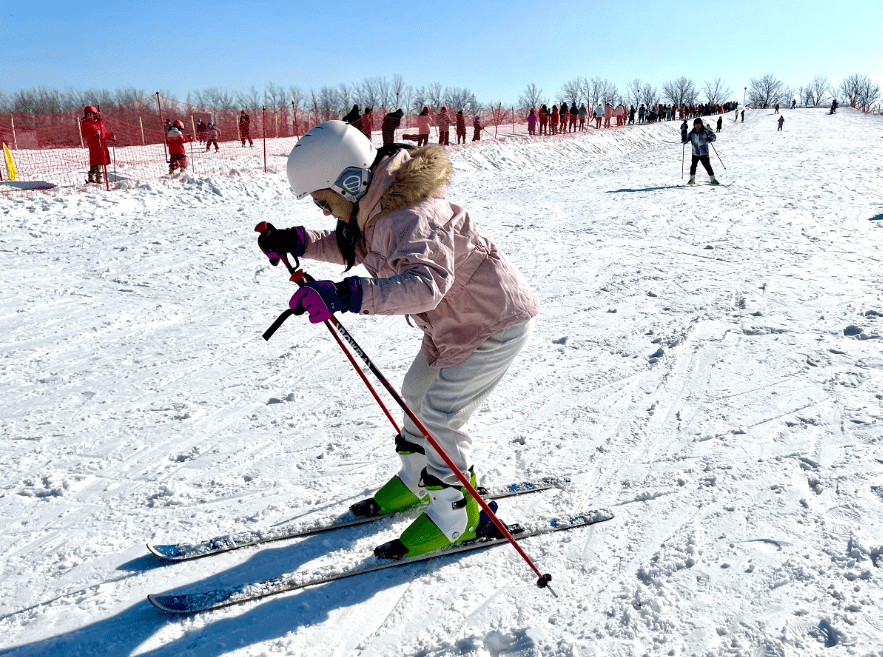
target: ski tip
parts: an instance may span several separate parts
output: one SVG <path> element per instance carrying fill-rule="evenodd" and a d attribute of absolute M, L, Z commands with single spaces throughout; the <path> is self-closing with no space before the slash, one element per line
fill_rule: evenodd
<path fill-rule="evenodd" d="M 177 550 L 174 545 L 160 545 L 147 543 L 146 546 L 149 552 L 163 561 L 177 561 L 181 559 L 177 555 Z"/>
<path fill-rule="evenodd" d="M 168 613 L 176 613 L 174 614 L 186 613 L 186 609 L 179 603 L 175 603 L 176 598 L 173 596 L 166 596 L 151 594 L 147 596 L 148 601 L 156 608 Z"/>

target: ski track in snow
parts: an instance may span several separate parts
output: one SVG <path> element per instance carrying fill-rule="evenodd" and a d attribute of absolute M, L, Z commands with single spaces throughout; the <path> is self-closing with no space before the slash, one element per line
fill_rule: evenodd
<path fill-rule="evenodd" d="M 883 282 L 881 258 L 883 200 L 883 118 L 846 109 L 833 116 L 819 110 L 792 110 L 781 134 L 768 110 L 748 110 L 744 125 L 726 115 L 712 163 L 725 188 L 686 187 L 679 175 L 677 122 L 548 141 L 521 139 L 450 151 L 456 175 L 448 193 L 519 266 L 542 300 L 535 339 L 470 426 L 480 474 L 489 483 L 568 474 L 568 488 L 501 502 L 501 518 L 533 520 L 611 507 L 617 518 L 597 526 L 525 541 L 525 550 L 552 578 L 559 600 L 535 588 L 533 574 L 509 546 L 363 576 L 192 617 L 168 617 L 148 605 L 146 593 L 195 591 L 272 578 L 299 568 L 357 564 L 408 522 L 400 520 L 242 550 L 186 564 L 163 565 L 145 552 L 144 543 L 192 540 L 338 514 L 395 472 L 391 427 L 324 328 L 291 318 L 268 344 L 259 338 L 293 293 L 285 273 L 264 264 L 251 231 L 256 224 L 327 226 L 311 204 L 295 202 L 282 175 L 227 179 L 188 178 L 180 187 L 147 184 L 108 194 L 45 195 L 0 201 L 0 513 L 0 655 L 300 655 L 541 657 L 664 655 L 763 657 L 883 654 Z M 420 336 L 399 317 L 340 318 L 390 381 L 398 385 L 419 346 Z M 339 267 L 305 261 L 315 278 L 341 278 Z"/>

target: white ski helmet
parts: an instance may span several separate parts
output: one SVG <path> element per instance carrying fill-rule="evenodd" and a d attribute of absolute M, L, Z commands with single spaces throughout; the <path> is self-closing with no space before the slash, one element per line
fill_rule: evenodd
<path fill-rule="evenodd" d="M 321 123 L 313 127 L 299 140 L 290 153 L 287 165 L 287 176 L 292 189 L 298 200 L 317 190 L 329 188 L 336 192 L 349 202 L 356 203 L 367 191 L 371 178 L 370 168 L 374 162 L 377 150 L 361 131 L 337 119 Z"/>

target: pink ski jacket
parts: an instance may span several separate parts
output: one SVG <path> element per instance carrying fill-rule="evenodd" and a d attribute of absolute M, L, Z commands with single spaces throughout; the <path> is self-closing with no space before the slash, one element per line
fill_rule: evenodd
<path fill-rule="evenodd" d="M 536 316 L 539 306 L 537 298 L 516 269 L 494 243 L 481 236 L 466 210 L 445 200 L 444 193 L 451 176 L 451 166 L 440 147 L 428 147 L 409 152 L 402 150 L 384 160 L 377 166 L 367 193 L 360 202 L 357 220 L 363 235 L 356 248 L 356 264 L 363 264 L 373 278 L 361 278 L 363 293 L 361 314 L 410 315 L 424 334 L 422 352 L 431 366 L 441 368 L 457 365 L 468 357 L 491 335 Z M 337 245 L 334 231 L 307 231 L 309 241 L 305 254 L 307 258 L 345 264 Z"/>

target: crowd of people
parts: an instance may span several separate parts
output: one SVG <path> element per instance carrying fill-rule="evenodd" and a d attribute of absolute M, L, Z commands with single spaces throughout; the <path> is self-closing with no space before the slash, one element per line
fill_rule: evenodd
<path fill-rule="evenodd" d="M 466 118 L 462 109 L 454 113 L 444 104 L 435 114 L 426 105 L 416 117 L 417 132 L 401 134 L 401 139 L 416 142 L 418 146 L 428 146 L 432 126 L 436 127 L 439 145 L 450 145 L 450 129 L 454 126 L 457 144 L 466 143 L 467 129 Z M 340 119 L 353 126 L 370 139 L 374 128 L 374 108 L 366 107 L 363 112 L 354 104 L 350 111 Z M 383 145 L 393 144 L 396 140 L 395 134 L 401 125 L 404 117 L 404 110 L 398 108 L 383 115 L 381 127 Z M 480 141 L 482 128 L 481 117 L 477 115 L 472 119 L 473 141 Z"/>
<path fill-rule="evenodd" d="M 634 105 L 599 103 L 593 108 L 566 101 L 550 107 L 543 103 L 538 110 L 530 108 L 527 117 L 528 134 L 532 136 L 560 135 L 585 131 L 591 127 L 597 129 L 675 120 L 686 120 L 735 110 L 738 118 L 738 103 L 683 105 L 676 107 L 670 104 Z M 398 137 L 406 141 L 414 141 L 418 147 L 428 145 L 435 127 L 438 145 L 449 146 L 452 127 L 458 144 L 466 144 L 468 121 L 463 109 L 455 111 L 444 105 L 435 112 L 425 105 L 415 118 L 416 132 L 406 131 Z M 165 133 L 169 156 L 169 175 L 186 171 L 189 165 L 184 145 L 194 140 L 208 152 L 214 147 L 215 153 L 219 151 L 220 128 L 211 120 L 204 122 L 201 118 L 196 120 L 193 135 L 186 135 L 184 123 L 180 120 L 165 119 Z M 372 107 L 355 105 L 340 119 L 357 129 L 370 139 L 379 118 L 383 144 L 388 145 L 396 142 L 396 134 L 404 122 L 405 112 L 401 108 L 381 114 Z M 108 139 L 113 140 L 113 135 L 107 131 L 94 106 L 85 107 L 81 124 L 90 155 L 90 168 L 87 182 L 102 182 L 101 171 L 110 161 L 107 145 Z M 251 117 L 243 108 L 235 120 L 241 147 L 254 145 L 250 132 Z M 481 117 L 476 114 L 471 120 L 472 142 L 480 141 L 483 128 Z M 722 130 L 719 118 L 716 131 Z"/>

